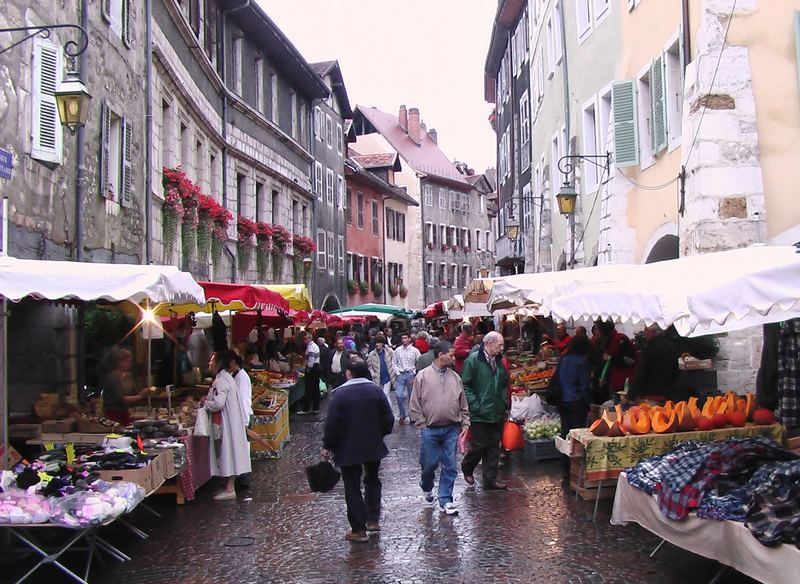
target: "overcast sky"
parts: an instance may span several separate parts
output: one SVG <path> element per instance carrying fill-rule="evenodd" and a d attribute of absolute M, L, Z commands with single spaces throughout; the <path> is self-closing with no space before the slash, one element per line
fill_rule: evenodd
<path fill-rule="evenodd" d="M 495 138 L 487 119 L 492 107 L 483 100 L 483 69 L 497 3 L 489 0 L 256 0 L 309 62 L 339 59 L 351 105 L 373 106 L 396 115 L 400 104 L 418 108 L 427 127 L 438 130 L 439 144 L 449 159 L 465 161 L 478 172 L 495 165 Z"/>

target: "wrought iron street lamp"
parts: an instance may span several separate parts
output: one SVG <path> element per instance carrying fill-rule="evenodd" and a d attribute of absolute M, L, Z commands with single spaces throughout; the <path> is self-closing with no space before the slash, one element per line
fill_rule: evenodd
<path fill-rule="evenodd" d="M 75 58 L 82 54 L 88 47 L 89 37 L 85 29 L 78 25 L 72 24 L 53 24 L 48 25 L 0 29 L 0 33 L 24 32 L 29 34 L 7 47 L 0 48 L 0 55 L 34 37 L 49 38 L 52 30 L 63 28 L 77 29 L 80 33 L 80 44 L 70 40 L 64 44 L 63 49 L 69 60 L 68 71 L 63 81 L 59 83 L 54 93 L 61 124 L 67 127 L 71 134 L 75 134 L 77 129 L 84 126 L 87 120 L 91 96 L 75 68 Z"/>
<path fill-rule="evenodd" d="M 564 176 L 564 181 L 556 196 L 560 213 L 568 218 L 570 231 L 570 261 L 568 265 L 570 269 L 574 267 L 576 251 L 575 224 L 575 212 L 577 197 L 577 192 L 574 186 L 569 180 L 574 171 L 574 162 L 583 161 L 589 162 L 599 168 L 603 169 L 606 175 L 610 172 L 612 157 L 610 151 L 602 155 L 565 155 L 559 159 L 557 165 L 558 169 Z"/>
<path fill-rule="evenodd" d="M 311 257 L 305 256 L 302 260 L 303 266 L 305 271 L 307 272 L 311 270 L 313 265 L 313 261 Z"/>

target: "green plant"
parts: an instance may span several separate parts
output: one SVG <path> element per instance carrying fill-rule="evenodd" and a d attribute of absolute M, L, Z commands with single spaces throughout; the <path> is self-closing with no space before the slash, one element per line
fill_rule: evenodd
<path fill-rule="evenodd" d="M 408 296 L 408 289 L 404 287 L 401 286 L 399 292 L 400 297 L 404 299 Z"/>
<path fill-rule="evenodd" d="M 372 286 L 372 290 L 375 296 L 379 296 L 381 295 L 383 291 L 383 287 L 381 283 L 376 281 L 377 282 L 373 282 Z"/>
<path fill-rule="evenodd" d="M 359 283 L 359 290 L 361 294 L 362 295 L 366 295 L 369 289 L 369 285 L 367 281 L 362 281 L 360 282 Z"/>
<path fill-rule="evenodd" d="M 356 280 L 350 279 L 349 279 L 347 284 L 348 292 L 350 295 L 354 295 L 358 289 L 358 284 Z"/>
<path fill-rule="evenodd" d="M 398 296 L 400 290 L 398 286 L 397 285 L 393 285 L 389 287 L 389 293 L 391 297 L 394 297 Z"/>

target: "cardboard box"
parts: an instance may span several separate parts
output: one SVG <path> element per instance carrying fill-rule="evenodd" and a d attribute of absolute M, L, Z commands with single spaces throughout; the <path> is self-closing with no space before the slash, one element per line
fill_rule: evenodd
<path fill-rule="evenodd" d="M 142 487 L 148 495 L 153 489 L 153 472 L 152 463 L 138 469 L 128 470 L 102 470 L 94 472 L 101 479 L 109 482 L 120 481 L 124 481 L 134 483 Z"/>

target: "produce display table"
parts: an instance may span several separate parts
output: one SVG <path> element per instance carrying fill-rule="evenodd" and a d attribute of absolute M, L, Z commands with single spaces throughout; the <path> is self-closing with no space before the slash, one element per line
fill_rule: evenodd
<path fill-rule="evenodd" d="M 710 431 L 700 431 L 660 434 L 630 435 L 614 438 L 594 436 L 585 428 L 571 430 L 567 440 L 571 439 L 572 455 L 584 452 L 585 476 L 587 480 L 597 480 L 614 479 L 626 468 L 634 465 L 646 458 L 667 452 L 681 442 L 692 440 L 703 442 L 721 441 L 731 437 L 747 437 L 761 435 L 772 438 L 781 443 L 784 430 L 782 425 L 776 424 L 765 426 L 748 424 L 740 428 L 726 428 Z"/>
<path fill-rule="evenodd" d="M 300 401 L 304 397 L 305 393 L 305 377 L 300 377 L 294 385 L 287 389 L 289 396 L 289 407 L 291 407 L 296 403 Z"/>
<path fill-rule="evenodd" d="M 800 550 L 795 546 L 786 544 L 775 547 L 768 547 L 761 544 L 742 523 L 699 518 L 693 513 L 682 521 L 671 521 L 660 513 L 655 496 L 650 496 L 630 485 L 623 472 L 618 478 L 611 520 L 612 524 L 618 525 L 634 522 L 663 539 L 677 546 L 731 567 L 761 582 L 772 584 L 795 584 L 798 580 L 797 569 L 800 564 Z M 655 554 L 662 542 L 651 555 Z"/>

